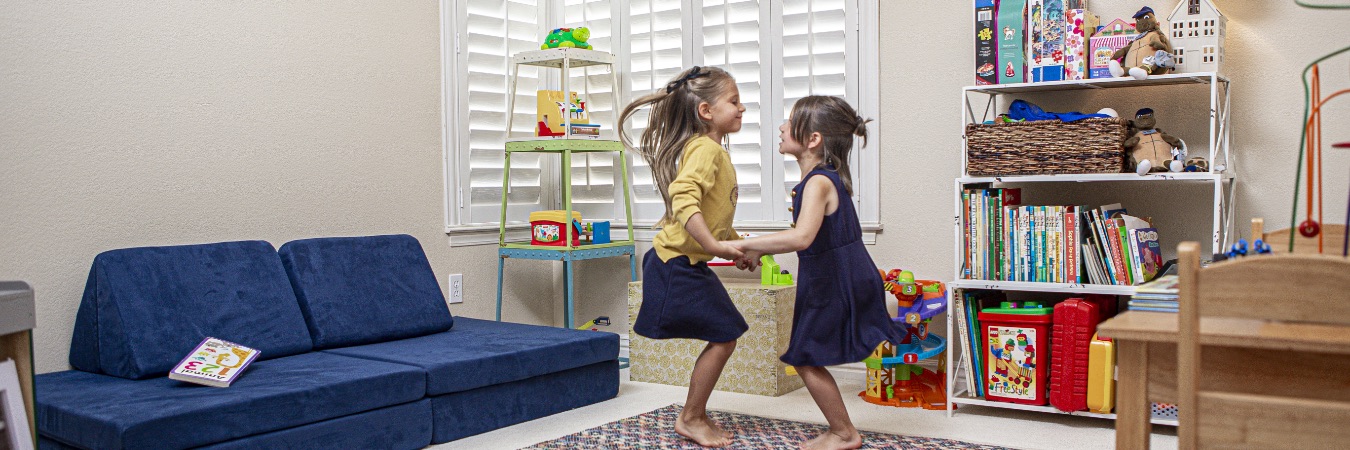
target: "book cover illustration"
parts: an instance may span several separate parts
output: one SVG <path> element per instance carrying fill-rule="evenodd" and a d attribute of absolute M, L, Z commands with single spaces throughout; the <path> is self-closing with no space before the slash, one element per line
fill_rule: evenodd
<path fill-rule="evenodd" d="M 261 354 L 258 350 L 208 336 L 190 352 L 168 375 L 170 379 L 216 387 L 227 387 Z"/>
<path fill-rule="evenodd" d="M 1179 277 L 1174 274 L 1169 274 L 1147 283 L 1136 288 L 1136 293 L 1173 294 L 1179 293 Z"/>
<path fill-rule="evenodd" d="M 1161 247 L 1158 240 L 1158 231 L 1154 228 L 1140 228 L 1136 233 L 1139 250 L 1139 257 L 1142 262 L 1142 269 L 1144 280 L 1151 280 L 1157 275 L 1162 262 L 1162 258 Z"/>
<path fill-rule="evenodd" d="M 576 135 L 595 136 L 599 134 L 599 126 L 590 123 L 586 100 L 579 97 L 576 92 L 570 92 L 566 99 L 561 91 L 545 90 L 538 90 L 537 95 L 537 136 L 564 136 L 566 132 L 565 124 L 569 117 L 572 127 L 572 134 Z"/>

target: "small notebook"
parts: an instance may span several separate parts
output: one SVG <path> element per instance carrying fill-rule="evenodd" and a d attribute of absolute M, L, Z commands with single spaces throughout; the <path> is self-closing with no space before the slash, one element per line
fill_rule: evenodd
<path fill-rule="evenodd" d="M 170 379 L 216 387 L 227 387 L 261 354 L 258 350 L 208 336 L 186 356 L 168 375 Z"/>

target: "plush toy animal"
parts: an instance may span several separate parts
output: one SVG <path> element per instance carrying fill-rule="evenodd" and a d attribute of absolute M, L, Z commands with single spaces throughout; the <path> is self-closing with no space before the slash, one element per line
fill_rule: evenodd
<path fill-rule="evenodd" d="M 1146 79 L 1148 75 L 1166 74 L 1174 66 L 1171 55 L 1172 48 L 1166 35 L 1162 30 L 1154 12 L 1150 7 L 1145 6 L 1132 17 L 1136 19 L 1135 29 L 1140 34 L 1126 46 L 1115 51 L 1108 64 L 1110 73 L 1117 78 L 1128 73 L 1131 77 L 1141 80 Z"/>
<path fill-rule="evenodd" d="M 1161 171 L 1181 172 L 1184 167 L 1181 161 L 1174 156 L 1174 149 L 1181 149 L 1185 144 L 1179 139 L 1167 134 L 1156 128 L 1156 120 L 1150 108 L 1145 108 L 1138 111 L 1135 119 L 1131 121 L 1132 136 L 1124 142 L 1124 146 L 1130 155 L 1132 165 L 1138 174 L 1143 175 L 1153 171 Z"/>

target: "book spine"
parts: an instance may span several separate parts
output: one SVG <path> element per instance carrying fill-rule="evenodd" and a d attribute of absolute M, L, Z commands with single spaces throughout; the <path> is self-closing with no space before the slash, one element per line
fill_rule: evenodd
<path fill-rule="evenodd" d="M 1145 280 L 1143 270 L 1143 263 L 1140 250 L 1138 243 L 1138 229 L 1131 229 L 1127 238 L 1131 251 L 1131 262 L 1133 266 L 1133 272 L 1136 284 L 1142 284 Z"/>
<path fill-rule="evenodd" d="M 1079 246 L 1076 213 L 1074 206 L 1066 206 L 1064 215 L 1065 227 L 1066 271 L 1066 278 L 1069 283 L 1081 283 L 1079 268 Z"/>
<path fill-rule="evenodd" d="M 969 329 L 965 315 L 965 297 L 963 292 L 958 290 L 954 296 L 952 305 L 956 314 L 957 329 L 958 335 L 962 337 L 960 341 L 961 353 L 961 362 L 964 367 L 964 374 L 966 378 L 968 389 L 973 392 L 975 380 L 973 369 L 973 356 L 971 352 L 970 340 L 966 338 L 969 334 Z"/>
<path fill-rule="evenodd" d="M 1095 237 L 1097 241 L 1097 248 L 1099 255 L 1101 266 L 1104 270 L 1104 275 L 1109 284 L 1116 284 L 1115 273 L 1111 263 L 1111 254 L 1109 244 L 1106 238 L 1106 234 L 1101 222 L 1101 214 L 1099 209 L 1092 209 L 1090 222 Z"/>
<path fill-rule="evenodd" d="M 971 217 L 969 208 L 970 190 L 962 190 L 962 236 L 964 251 L 963 266 L 961 276 L 964 279 L 971 279 L 971 254 L 972 238 L 970 234 L 970 223 Z"/>
<path fill-rule="evenodd" d="M 975 372 L 976 388 L 978 397 L 984 397 L 984 352 L 983 348 L 980 344 L 984 339 L 984 333 L 978 320 L 978 313 L 980 309 L 980 305 L 978 296 L 971 294 L 967 294 L 966 309 L 965 313 L 967 317 L 968 326 L 972 331 L 969 336 L 973 347 L 972 355 L 974 360 L 973 367 Z"/>
<path fill-rule="evenodd" d="M 1031 244 L 1032 233 L 1031 228 L 1033 222 L 1031 206 L 1023 206 L 1023 216 L 1021 236 L 1019 236 L 1020 244 L 1023 248 L 1022 263 L 1022 281 L 1032 281 L 1031 273 L 1033 259 L 1034 255 L 1032 255 L 1033 248 Z"/>
<path fill-rule="evenodd" d="M 1113 220 L 1108 219 L 1104 224 L 1106 228 L 1109 244 L 1111 246 L 1113 267 L 1116 269 L 1116 274 L 1117 284 L 1122 285 L 1129 285 L 1129 278 L 1126 272 L 1126 267 L 1124 261 L 1118 229 L 1115 225 Z"/>
<path fill-rule="evenodd" d="M 995 233 L 994 234 L 996 242 L 993 260 L 995 269 L 995 279 L 1000 280 L 1005 279 L 1006 273 L 1003 263 L 1005 256 L 1005 247 L 1006 243 L 1004 237 L 1003 196 L 1002 189 L 999 189 L 999 194 L 995 197 L 993 210 L 994 214 Z"/>
<path fill-rule="evenodd" d="M 1120 240 L 1121 246 L 1122 259 L 1126 270 L 1125 271 L 1129 285 L 1139 284 L 1134 274 L 1133 254 L 1130 251 L 1130 242 L 1127 230 L 1122 219 L 1117 219 L 1114 223 Z"/>

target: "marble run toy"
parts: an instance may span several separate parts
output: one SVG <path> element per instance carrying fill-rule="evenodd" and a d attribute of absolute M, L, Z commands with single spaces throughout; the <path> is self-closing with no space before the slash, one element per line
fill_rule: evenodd
<path fill-rule="evenodd" d="M 920 407 L 931 410 L 946 410 L 945 352 L 947 343 L 943 337 L 927 333 L 932 318 L 946 310 L 947 298 L 945 287 L 940 281 L 915 280 L 911 272 L 898 270 L 880 272 L 887 290 L 895 297 L 899 306 L 897 316 L 892 319 L 895 326 L 905 328 L 905 336 L 901 343 L 894 345 L 884 341 L 864 362 L 867 367 L 867 386 L 858 396 L 870 403 L 900 407 Z M 928 370 L 916 365 L 919 361 L 937 356 L 938 366 L 936 371 Z"/>

